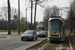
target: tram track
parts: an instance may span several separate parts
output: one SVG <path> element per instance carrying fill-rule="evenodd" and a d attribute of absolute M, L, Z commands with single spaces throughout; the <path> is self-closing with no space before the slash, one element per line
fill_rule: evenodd
<path fill-rule="evenodd" d="M 42 47 L 44 48 L 40 47 L 43 49 L 40 50 L 45 50 L 46 47 L 51 46 L 51 48 L 54 44 L 59 46 L 54 46 L 54 49 L 52 50 L 68 50 L 69 48 L 69 41 L 67 36 L 64 42 L 58 41 L 51 41 L 46 44 L 49 44 Z M 49 48 L 49 50 L 50 50 L 50 49 Z"/>

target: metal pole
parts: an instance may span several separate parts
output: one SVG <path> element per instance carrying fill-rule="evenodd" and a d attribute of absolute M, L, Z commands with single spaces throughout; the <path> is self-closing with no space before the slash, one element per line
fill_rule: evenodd
<path fill-rule="evenodd" d="M 27 7 L 26 9 L 26 31 L 27 29 Z"/>
<path fill-rule="evenodd" d="M 70 3 L 71 15 L 71 30 L 70 30 L 72 34 L 73 32 L 73 13 L 72 4 Z M 74 1 L 72 0 L 71 0 L 72 2 Z"/>
<path fill-rule="evenodd" d="M 18 34 L 20 34 L 20 0 L 18 0 L 18 11 L 19 23 Z"/>
<path fill-rule="evenodd" d="M 73 12 L 71 7 L 71 33 L 73 33 Z"/>
<path fill-rule="evenodd" d="M 74 11 L 73 14 L 73 20 L 72 18 L 73 22 L 73 34 L 74 32 Z"/>

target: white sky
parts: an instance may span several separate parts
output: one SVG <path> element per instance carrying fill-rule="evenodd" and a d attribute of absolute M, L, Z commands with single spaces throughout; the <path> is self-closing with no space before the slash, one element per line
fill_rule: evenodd
<path fill-rule="evenodd" d="M 47 5 L 50 6 L 57 5 L 55 6 L 62 7 L 69 7 L 69 3 L 71 3 L 69 1 L 71 0 L 49 0 L 47 3 L 46 1 L 44 5 L 47 6 Z M 37 9 L 36 21 L 42 21 L 43 19 L 43 14 L 44 8 L 42 8 L 42 7 L 38 5 L 37 8 Z M 25 18 L 25 7 L 26 9 L 25 4 L 25 0 L 21 0 L 21 9 L 20 7 L 21 12 Z M 10 0 L 11 3 L 11 7 L 13 7 L 17 9 L 18 9 L 18 0 Z M 7 0 L 0 0 L 0 7 L 5 6 L 7 6 Z M 31 15 L 30 12 L 31 14 L 30 8 L 28 8 L 27 15 L 28 21 L 31 21 Z M 63 17 L 64 18 L 66 18 L 65 14 Z M 33 21 L 34 23 L 34 20 Z"/>

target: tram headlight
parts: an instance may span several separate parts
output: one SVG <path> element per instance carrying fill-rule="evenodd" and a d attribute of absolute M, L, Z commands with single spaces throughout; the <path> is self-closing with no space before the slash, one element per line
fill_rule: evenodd
<path fill-rule="evenodd" d="M 49 36 L 51 36 L 51 32 L 49 32 Z"/>
<path fill-rule="evenodd" d="M 62 22 L 64 22 L 63 20 Z"/>
<path fill-rule="evenodd" d="M 59 36 L 60 38 L 60 35 Z"/>

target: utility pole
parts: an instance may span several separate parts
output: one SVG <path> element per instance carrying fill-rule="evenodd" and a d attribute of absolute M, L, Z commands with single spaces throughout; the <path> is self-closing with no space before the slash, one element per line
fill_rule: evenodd
<path fill-rule="evenodd" d="M 8 3 L 8 33 L 10 36 L 11 32 L 11 27 L 10 20 L 11 14 L 10 10 L 11 12 L 10 7 L 10 1 L 9 0 L 7 1 Z"/>
<path fill-rule="evenodd" d="M 26 9 L 26 31 L 27 29 L 27 7 Z"/>
<path fill-rule="evenodd" d="M 28 30 L 28 26 L 27 25 L 28 25 L 27 18 L 27 12 L 28 8 L 32 8 L 31 7 L 27 7 L 25 12 L 26 12 L 26 27 Z"/>
<path fill-rule="evenodd" d="M 19 19 L 18 26 L 19 24 L 18 29 L 18 34 L 20 34 L 20 0 L 18 0 L 18 17 Z"/>
<path fill-rule="evenodd" d="M 33 8 L 33 1 L 31 0 L 31 31 L 32 29 L 32 17 L 33 15 L 32 16 L 33 12 L 32 14 Z"/>
<path fill-rule="evenodd" d="M 70 12 L 71 10 L 71 15 L 70 13 L 71 17 L 71 30 L 70 30 L 72 34 L 73 30 L 73 15 L 72 6 Z"/>
<path fill-rule="evenodd" d="M 72 3 L 73 3 L 73 0 L 71 0 L 70 6 L 70 10 L 71 14 L 70 13 L 71 18 L 70 22 L 71 20 L 71 30 L 70 28 L 71 33 L 73 33 L 74 25 L 74 18 L 73 20 L 74 14 L 74 8 L 73 10 L 74 6 Z"/>

